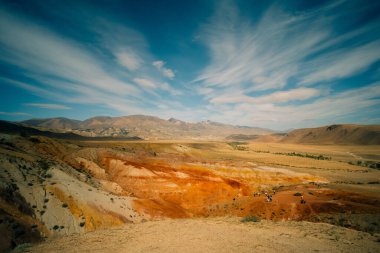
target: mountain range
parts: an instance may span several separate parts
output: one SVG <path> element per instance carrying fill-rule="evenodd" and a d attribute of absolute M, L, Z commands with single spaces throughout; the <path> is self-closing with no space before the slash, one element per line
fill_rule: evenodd
<path fill-rule="evenodd" d="M 240 126 L 236 126 L 210 121 L 203 121 L 195 123 L 191 123 L 172 118 L 167 120 L 152 116 L 138 115 L 132 115 L 130 116 L 114 117 L 100 116 L 87 119 L 82 121 L 65 118 L 32 119 L 20 122 L 21 125 L 36 128 L 42 131 L 49 131 L 61 133 L 70 133 L 80 137 L 115 138 L 129 138 L 149 140 L 172 139 L 217 140 L 242 141 L 277 142 L 287 143 L 314 144 L 375 145 L 380 145 L 380 125 L 366 125 L 340 124 L 311 128 L 307 128 L 297 129 L 286 132 L 279 133 L 269 129 L 254 127 Z"/>
<path fill-rule="evenodd" d="M 141 115 L 133 115 L 129 116 L 115 117 L 100 116 L 87 119 L 83 121 L 63 118 L 32 119 L 20 122 L 22 124 L 39 128 L 41 130 L 49 130 L 63 132 L 69 132 L 84 136 L 93 137 L 98 137 L 102 136 L 111 137 L 131 137 L 137 136 L 145 140 L 154 139 L 223 139 L 230 135 L 236 134 L 253 135 L 260 135 L 274 133 L 274 131 L 267 129 L 255 127 L 236 126 L 210 121 L 204 121 L 196 123 L 191 123 L 172 118 L 168 120 L 161 119 L 157 117 Z"/>

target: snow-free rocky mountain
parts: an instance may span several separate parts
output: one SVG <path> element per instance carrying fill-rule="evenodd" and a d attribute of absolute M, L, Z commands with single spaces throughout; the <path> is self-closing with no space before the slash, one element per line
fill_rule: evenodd
<path fill-rule="evenodd" d="M 204 121 L 196 123 L 190 123 L 172 118 L 168 120 L 161 119 L 157 117 L 140 115 L 131 115 L 133 116 L 113 117 L 108 117 L 102 116 L 90 118 L 82 121 L 64 118 L 33 119 L 20 122 L 29 126 L 37 127 L 44 130 L 51 130 L 63 132 L 70 132 L 84 136 L 98 136 L 129 137 L 136 136 L 145 139 L 223 139 L 228 136 L 233 134 L 260 135 L 273 133 L 272 130 L 255 127 L 236 126 L 219 123 L 211 121 Z"/>

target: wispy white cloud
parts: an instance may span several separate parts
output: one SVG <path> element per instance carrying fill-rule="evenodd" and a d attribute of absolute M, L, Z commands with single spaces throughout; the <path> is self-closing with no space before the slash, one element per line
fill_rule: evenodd
<path fill-rule="evenodd" d="M 152 65 L 158 69 L 161 73 L 164 76 L 170 79 L 173 79 L 175 76 L 174 71 L 170 69 L 165 67 L 164 68 L 165 62 L 164 62 L 160 60 L 158 61 L 156 61 L 152 62 Z"/>
<path fill-rule="evenodd" d="M 352 48 L 348 50 L 346 49 L 324 55 L 321 56 L 307 63 L 308 67 L 310 73 L 303 78 L 301 84 L 311 84 L 326 81 L 347 77 L 354 75 L 366 69 L 372 64 L 380 59 L 380 40 L 379 40 Z"/>
<path fill-rule="evenodd" d="M 122 51 L 120 51 L 116 53 L 116 56 L 119 63 L 121 65 L 132 71 L 133 71 L 139 68 L 141 65 L 143 63 L 141 58 L 135 53 L 131 50 L 125 50 L 125 49 Z"/>
<path fill-rule="evenodd" d="M 12 85 L 23 89 L 28 91 L 37 96 L 42 97 L 51 98 L 49 99 L 65 100 L 66 97 L 61 95 L 60 93 L 53 92 L 43 88 L 24 82 L 22 82 L 15 80 L 7 78 L 0 77 L 0 80 L 5 83 L 11 84 Z"/>
<path fill-rule="evenodd" d="M 231 2 L 224 1 L 221 5 L 210 23 L 204 26 L 200 36 L 210 51 L 211 62 L 194 81 L 204 86 L 221 88 L 233 86 L 237 89 L 243 89 L 247 92 L 260 90 L 281 89 L 290 84 L 288 79 L 304 77 L 303 83 L 317 83 L 321 81 L 343 78 L 358 73 L 380 59 L 379 46 L 379 41 L 352 47 L 347 46 L 342 50 L 325 50 L 343 42 L 370 33 L 374 28 L 373 24 L 365 28 L 359 28 L 342 35 L 337 36 L 331 28 L 331 23 L 335 16 L 329 12 L 344 2 L 343 0 L 336 4 L 329 5 L 313 11 L 294 14 L 287 13 L 281 10 L 277 4 L 268 9 L 258 23 L 254 25 L 240 16 L 237 7 Z M 310 56 L 314 60 L 309 60 Z"/>
<path fill-rule="evenodd" d="M 31 114 L 22 112 L 0 112 L 0 115 L 11 116 L 31 116 Z"/>
<path fill-rule="evenodd" d="M 10 78 L 0 78 L 4 82 L 26 90 L 38 96 L 59 102 L 68 103 L 90 104 L 107 107 L 118 112 L 126 114 L 143 114 L 151 113 L 158 104 L 170 104 L 167 100 L 159 96 L 149 97 L 149 91 L 140 84 L 136 85 L 135 79 L 139 76 L 145 76 L 155 84 L 156 88 L 172 95 L 180 94 L 180 92 L 173 88 L 156 73 L 156 68 L 150 64 L 153 58 L 146 49 L 146 43 L 141 34 L 128 28 L 114 23 L 104 22 L 91 26 L 96 28 L 93 32 L 98 35 L 100 48 L 108 54 L 114 56 L 114 65 L 105 54 L 72 40 L 57 33 L 46 27 L 20 15 L 14 15 L 9 11 L 0 8 L 0 48 L 3 52 L 0 56 L 0 61 L 22 69 L 23 78 L 30 81 L 22 81 Z M 169 73 L 165 75 L 171 78 L 175 76 Z M 168 70 L 162 66 L 161 71 Z M 53 109 L 64 109 L 57 107 Z"/>
<path fill-rule="evenodd" d="M 327 20 L 323 18 L 314 20 L 312 16 L 306 14 L 295 16 L 285 13 L 275 6 L 269 9 L 257 25 L 252 25 L 246 20 L 240 18 L 237 8 L 229 2 L 224 2 L 210 24 L 204 27 L 201 37 L 211 51 L 211 64 L 205 68 L 195 81 L 210 87 L 242 86 L 255 90 L 262 90 L 280 88 L 285 86 L 289 78 L 297 73 L 301 62 L 306 56 L 314 52 L 314 47 L 320 44 L 331 34 L 326 25 Z"/>
<path fill-rule="evenodd" d="M 235 96 L 230 94 L 217 97 L 213 97 L 209 102 L 217 104 L 220 103 L 250 103 L 254 104 L 277 103 L 283 103 L 291 101 L 299 101 L 306 100 L 313 97 L 319 96 L 322 92 L 320 90 L 312 88 L 298 88 L 290 90 L 274 92 L 268 95 L 259 96 L 257 97 L 253 97 L 242 94 Z"/>
<path fill-rule="evenodd" d="M 157 84 L 150 80 L 142 78 L 135 78 L 134 81 L 136 83 L 147 89 L 157 89 Z"/>
<path fill-rule="evenodd" d="M 353 114 L 360 116 L 361 112 L 379 104 L 378 94 L 379 84 L 374 84 L 363 88 L 353 89 L 347 86 L 338 90 L 325 82 L 349 77 L 364 71 L 380 59 L 379 40 L 367 39 L 373 37 L 373 31 L 379 31 L 379 22 L 375 21 L 364 27 L 358 27 L 345 33 L 337 33 L 331 24 L 336 21 L 337 9 L 346 1 L 341 1 L 305 12 L 286 13 L 276 4 L 269 8 L 255 25 L 241 15 L 236 5 L 231 1 L 223 1 L 209 23 L 203 26 L 198 36 L 209 50 L 210 62 L 192 82 L 199 95 L 209 102 L 207 108 L 213 120 L 246 125 L 277 126 L 282 129 L 296 125 L 306 125 L 311 122 L 322 122 L 333 121 L 338 117 L 343 118 Z M 343 14 L 345 9 L 340 9 L 339 15 Z"/>
<path fill-rule="evenodd" d="M 5 62 L 12 64 L 39 76 L 48 76 L 66 80 L 86 86 L 119 94 L 137 95 L 139 92 L 134 86 L 107 73 L 98 59 L 81 46 L 52 32 L 25 20 L 18 18 L 0 10 L 0 40 L 4 48 L 5 53 L 1 54 L 0 59 Z"/>
<path fill-rule="evenodd" d="M 173 87 L 166 82 L 162 82 L 161 84 L 160 82 L 160 89 L 161 89 L 168 92 L 173 95 L 175 96 L 182 95 L 183 93 L 182 91 Z"/>
<path fill-rule="evenodd" d="M 197 75 L 190 84 L 186 84 L 161 58 L 152 54 L 148 43 L 141 32 L 113 22 L 119 19 L 108 18 L 104 20 L 96 17 L 112 15 L 92 15 L 75 19 L 80 27 L 92 36 L 82 41 L 69 33 L 58 33 L 53 27 L 20 14 L 0 8 L 0 61 L 19 73 L 17 77 L 11 73 L 5 78 L 0 76 L 0 81 L 23 89 L 37 96 L 53 101 L 54 105 L 80 104 L 124 114 L 155 114 L 162 117 L 175 117 L 187 120 L 207 119 L 241 125 L 256 125 L 283 128 L 292 127 L 319 119 L 324 122 L 352 114 L 360 116 L 361 112 L 379 106 L 379 84 L 353 89 L 341 82 L 335 89 L 332 83 L 365 71 L 380 59 L 380 41 L 378 35 L 380 30 L 379 21 L 343 33 L 336 32 L 334 24 L 338 7 L 346 2 L 342 0 L 317 9 L 300 12 L 285 12 L 276 4 L 271 7 L 254 23 L 246 16 L 240 14 L 233 1 L 222 1 L 208 25 L 203 25 L 196 37 L 209 49 L 210 62 Z M 190 79 L 194 69 L 189 69 L 187 75 Z M 192 64 L 201 66 L 206 61 Z M 356 85 L 366 85 L 364 81 Z"/>
<path fill-rule="evenodd" d="M 365 112 L 370 108 L 380 106 L 380 83 L 378 82 L 365 87 L 350 89 L 342 92 L 321 97 L 309 103 L 298 105 L 276 105 L 271 103 L 255 104 L 248 102 L 243 102 L 238 104 L 230 105 L 217 104 L 209 106 L 208 110 L 215 111 L 211 119 L 217 121 L 228 120 L 229 123 L 235 123 L 243 125 L 251 125 L 255 124 L 265 127 L 276 126 L 284 129 L 296 126 L 298 127 L 315 125 L 321 122 L 333 123 L 340 119 L 346 119 L 350 116 L 355 118 L 359 118 Z"/>
<path fill-rule="evenodd" d="M 117 23 L 107 20 L 96 20 L 96 25 L 92 26 L 91 29 L 97 35 L 98 43 L 115 57 L 117 63 L 122 66 L 133 72 L 143 67 L 145 62 L 151 62 L 151 57 L 147 49 L 147 43 L 144 38 L 142 34 L 135 30 L 129 28 Z"/>
<path fill-rule="evenodd" d="M 145 78 L 136 78 L 132 80 L 137 84 L 141 86 L 145 89 L 151 92 L 152 92 L 155 90 L 161 90 L 166 91 L 172 94 L 173 95 L 178 95 L 182 94 L 182 92 L 172 87 L 166 82 L 155 82 L 149 79 Z"/>
<path fill-rule="evenodd" d="M 24 103 L 25 107 L 26 106 L 36 107 L 46 109 L 50 109 L 67 110 L 72 108 L 64 105 L 58 104 L 53 104 L 37 103 Z"/>

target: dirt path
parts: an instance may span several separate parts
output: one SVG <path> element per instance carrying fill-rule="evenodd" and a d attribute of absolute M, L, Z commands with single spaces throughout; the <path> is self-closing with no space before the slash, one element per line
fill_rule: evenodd
<path fill-rule="evenodd" d="M 351 152 L 345 152 L 356 159 L 360 159 L 358 160 L 363 159 L 362 157 L 355 154 Z"/>
<path fill-rule="evenodd" d="M 304 222 L 274 222 L 264 221 L 256 223 L 242 223 L 236 218 L 212 218 L 208 219 L 187 219 L 167 220 L 126 225 L 117 229 L 101 230 L 81 235 L 74 235 L 49 240 L 28 250 L 28 252 L 158 252 L 236 252 L 354 252 L 380 252 L 380 238 L 371 235 L 366 233 L 325 224 L 320 224 Z"/>

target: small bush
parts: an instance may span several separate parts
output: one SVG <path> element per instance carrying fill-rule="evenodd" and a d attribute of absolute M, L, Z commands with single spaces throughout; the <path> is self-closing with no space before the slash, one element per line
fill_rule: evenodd
<path fill-rule="evenodd" d="M 41 142 L 38 138 L 32 137 L 28 139 L 30 140 L 30 141 L 34 143 L 40 143 Z"/>
<path fill-rule="evenodd" d="M 331 157 L 328 157 L 321 154 L 319 155 L 306 154 L 296 153 L 295 152 L 287 153 L 286 153 L 277 152 L 273 154 L 281 155 L 294 156 L 307 158 L 319 160 L 331 160 Z"/>
<path fill-rule="evenodd" d="M 26 132 L 22 131 L 21 130 L 20 135 L 21 137 L 26 138 L 28 137 L 28 134 Z"/>
<path fill-rule="evenodd" d="M 59 229 L 59 226 L 58 225 L 54 225 L 53 230 L 55 230 Z"/>
<path fill-rule="evenodd" d="M 11 251 L 14 252 L 27 252 L 30 250 L 28 250 L 32 245 L 29 243 L 23 243 L 18 245 Z"/>
<path fill-rule="evenodd" d="M 244 217 L 241 221 L 242 222 L 260 222 L 260 219 L 258 217 L 254 216 L 246 216 L 248 217 Z"/>
<path fill-rule="evenodd" d="M 234 150 L 244 151 L 248 151 L 249 150 L 248 147 L 241 146 L 241 145 L 245 145 L 249 143 L 246 142 L 230 142 L 226 144 L 230 145 Z"/>
<path fill-rule="evenodd" d="M 344 227 L 347 223 L 346 219 L 342 218 L 340 218 L 337 223 L 339 226 L 343 226 Z"/>
<path fill-rule="evenodd" d="M 62 206 L 63 208 L 67 208 L 68 206 L 68 204 L 67 203 L 63 203 Z"/>
<path fill-rule="evenodd" d="M 47 178 L 52 178 L 52 174 L 45 174 L 44 177 Z"/>
<path fill-rule="evenodd" d="M 47 171 L 50 167 L 49 162 L 45 160 L 42 160 L 42 159 L 38 161 L 38 164 L 40 168 L 44 171 Z"/>
<path fill-rule="evenodd" d="M 79 224 L 81 228 L 82 227 L 85 225 L 85 222 L 82 222 Z"/>
<path fill-rule="evenodd" d="M 303 195 L 299 192 L 297 192 L 293 195 L 296 196 L 301 196 Z"/>
<path fill-rule="evenodd" d="M 354 165 L 365 167 L 376 169 L 380 169 L 380 164 L 379 162 L 371 161 L 364 161 L 358 160 L 360 161 L 356 161 L 356 163 L 355 163 L 351 161 L 348 162 L 349 164 Z"/>

